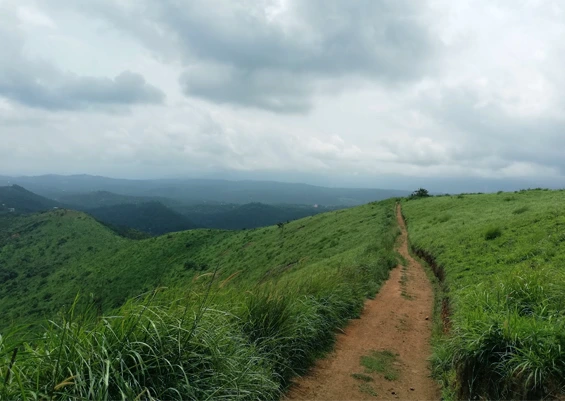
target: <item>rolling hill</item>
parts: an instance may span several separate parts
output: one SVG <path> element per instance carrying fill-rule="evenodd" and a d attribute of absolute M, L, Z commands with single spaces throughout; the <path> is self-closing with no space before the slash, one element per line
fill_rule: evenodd
<path fill-rule="evenodd" d="M 0 187 L 0 213 L 9 211 L 17 213 L 33 213 L 63 206 L 62 204 L 53 200 L 43 197 L 31 192 L 20 186 L 16 185 Z"/>
<path fill-rule="evenodd" d="M 19 349 L 16 367 L 0 385 L 0 399 L 27 399 L 34 394 L 53 399 L 83 398 L 134 399 L 149 391 L 153 399 L 278 399 L 293 376 L 306 370 L 316 358 L 332 346 L 336 329 L 360 313 L 365 297 L 374 295 L 396 261 L 392 250 L 396 233 L 393 201 L 387 201 L 326 213 L 281 225 L 242 231 L 192 230 L 136 241 L 120 237 L 84 213 L 68 210 L 56 210 L 38 214 L 11 217 L 0 225 L 0 314 L 0 367 L 7 367 L 14 349 Z M 21 323 L 33 323 L 33 329 L 17 330 Z M 39 333 L 42 341 L 36 342 L 32 333 Z"/>
<path fill-rule="evenodd" d="M 158 235 L 170 232 L 180 231 L 192 229 L 198 226 L 186 217 L 170 209 L 159 202 L 146 202 L 148 203 L 130 204 L 121 204 L 90 209 L 86 210 L 87 213 L 101 221 L 119 227 L 123 227 L 132 228 L 153 235 Z"/>
<path fill-rule="evenodd" d="M 94 191 L 92 192 L 85 192 L 59 195 L 57 198 L 58 201 L 71 205 L 79 210 L 85 210 L 94 209 L 102 207 L 114 206 L 128 204 L 133 204 L 133 205 L 152 202 L 159 202 L 166 206 L 171 207 L 185 205 L 182 203 L 168 198 L 162 197 L 138 196 L 124 195 L 106 191 Z"/>
<path fill-rule="evenodd" d="M 238 230 L 242 229 L 262 227 L 318 214 L 336 209 L 339 207 L 327 207 L 320 205 L 297 205 L 283 204 L 271 205 L 259 203 L 242 204 L 211 202 L 200 204 L 185 203 L 168 198 L 156 197 L 127 196 L 104 191 L 60 196 L 58 199 L 78 210 L 84 211 L 109 224 L 127 226 L 152 234 L 178 231 L 179 226 L 183 229 L 196 228 L 206 228 Z M 157 219 L 145 219 L 152 213 L 163 217 L 162 223 Z M 153 211 L 141 212 L 146 209 L 150 209 L 149 205 L 153 205 Z M 167 220 L 165 216 L 173 216 L 177 219 Z"/>
<path fill-rule="evenodd" d="M 231 204 L 204 204 L 181 207 L 177 207 L 176 210 L 183 214 L 199 226 L 209 228 L 238 230 L 242 229 L 255 228 L 282 223 L 338 209 L 323 206 L 297 205 L 271 205 L 259 203 L 251 203 L 243 205 Z"/>
<path fill-rule="evenodd" d="M 156 399 L 278 399 L 294 375 L 302 373 L 333 344 L 336 330 L 360 313 L 365 297 L 374 295 L 398 259 L 392 251 L 398 230 L 394 219 L 394 199 L 326 213 L 275 226 L 239 231 L 201 229 L 184 231 L 136 241 L 119 236 L 84 213 L 59 209 L 32 215 L 4 215 L 0 221 L 0 329 L 0 367 L 9 365 L 16 349 L 20 350 L 10 378 L 0 385 L 1 399 L 28 399 L 35 393 L 44 398 L 135 398 L 148 392 Z M 565 389 L 565 282 L 564 213 L 565 191 L 530 190 L 507 193 L 428 197 L 401 200 L 414 253 L 429 262 L 437 281 L 433 376 L 442 383 L 444 399 L 561 399 Z M 18 324 L 34 323 L 32 330 L 17 331 Z M 41 341 L 25 337 L 25 333 L 40 334 Z"/>
<path fill-rule="evenodd" d="M 273 226 L 260 229 L 240 231 L 190 230 L 149 239 L 136 241 L 116 236 L 114 232 L 84 213 L 64 209 L 14 218 L 7 224 L 3 224 L 0 233 L 0 264 L 5 282 L 0 290 L 0 312 L 6 317 L 2 324 L 28 316 L 47 316 L 72 302 L 77 292 L 96 295 L 105 309 L 119 306 L 128 298 L 161 285 L 191 280 L 195 272 L 207 270 L 219 264 L 228 275 L 241 268 L 245 268 L 238 277 L 259 281 L 268 270 L 286 266 L 298 269 L 340 255 L 353 255 L 371 244 L 370 232 L 379 233 L 383 212 L 382 207 L 368 205 L 349 210 L 331 212 L 288 223 L 281 228 Z"/>
<path fill-rule="evenodd" d="M 162 197 L 142 197 L 122 195 L 104 191 L 65 195 L 59 198 L 60 202 L 37 195 L 17 185 L 6 187 L 0 187 L 0 213 L 6 213 L 13 208 L 16 213 L 31 213 L 56 208 L 66 208 L 86 212 L 121 234 L 128 235 L 128 228 L 152 235 L 156 235 L 195 228 L 231 229 L 236 230 L 261 227 L 297 219 L 336 209 L 322 206 L 296 205 L 271 205 L 256 203 L 242 205 L 221 203 L 189 204 Z"/>

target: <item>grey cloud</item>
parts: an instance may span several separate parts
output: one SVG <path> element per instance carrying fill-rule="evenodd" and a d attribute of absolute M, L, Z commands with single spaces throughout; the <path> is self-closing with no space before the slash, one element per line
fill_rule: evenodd
<path fill-rule="evenodd" d="M 24 70 L 3 72 L 4 79 L 0 79 L 0 95 L 31 107 L 54 110 L 61 109 L 82 109 L 99 106 L 128 105 L 139 103 L 161 103 L 164 98 L 163 92 L 153 86 L 147 84 L 141 75 L 127 71 L 123 72 L 113 79 L 106 78 L 84 77 L 75 76 L 70 74 L 58 74 L 58 76 L 46 76 L 41 74 L 33 75 Z"/>
<path fill-rule="evenodd" d="M 165 97 L 164 93 L 159 89 L 147 83 L 142 75 L 128 71 L 124 71 L 114 78 L 80 76 L 70 73 L 61 71 L 48 62 L 31 59 L 25 56 L 23 50 L 23 40 L 18 34 L 17 26 L 6 24 L 0 28 L 0 43 L 4 44 L 0 55 L 0 96 L 7 98 L 30 107 L 54 110 L 68 110 L 130 105 L 140 103 L 162 103 Z M 0 23 L 7 22 L 0 19 Z"/>
<path fill-rule="evenodd" d="M 499 104 L 493 102 L 481 105 L 478 94 L 469 88 L 441 89 L 439 100 L 421 99 L 423 109 L 432 114 L 438 122 L 451 132 L 455 143 L 461 145 L 452 149 L 451 157 L 460 164 L 465 166 L 484 165 L 496 170 L 505 168 L 517 161 L 531 163 L 565 172 L 565 161 L 562 150 L 565 146 L 565 118 L 549 115 L 512 115 Z"/>
<path fill-rule="evenodd" d="M 181 77 L 182 88 L 185 94 L 219 102 L 226 102 L 251 106 L 282 112 L 304 112 L 310 107 L 310 98 L 317 91 L 317 80 L 362 77 L 390 84 L 396 84 L 417 79 L 429 73 L 437 55 L 438 45 L 423 21 L 425 3 L 406 0 L 369 0 L 347 1 L 334 0 L 288 1 L 285 8 L 273 16 L 276 1 L 211 2 L 203 0 L 185 2 L 167 0 L 152 2 L 145 0 L 126 7 L 110 3 L 98 4 L 95 9 L 98 14 L 114 22 L 119 29 L 125 29 L 139 37 L 153 50 L 171 55 L 169 44 L 160 49 L 154 37 L 161 37 L 161 42 L 174 43 L 179 56 L 187 69 Z M 214 68 L 194 74 L 193 66 L 201 64 L 209 65 Z M 220 76 L 218 71 L 230 71 Z"/>
<path fill-rule="evenodd" d="M 306 79 L 295 77 L 288 73 L 271 71 L 261 71 L 249 73 L 233 67 L 204 65 L 187 69 L 180 77 L 180 84 L 185 94 L 205 98 L 218 103 L 234 103 L 249 106 L 253 106 L 283 113 L 295 113 L 308 111 L 311 107 L 308 97 L 312 85 Z"/>

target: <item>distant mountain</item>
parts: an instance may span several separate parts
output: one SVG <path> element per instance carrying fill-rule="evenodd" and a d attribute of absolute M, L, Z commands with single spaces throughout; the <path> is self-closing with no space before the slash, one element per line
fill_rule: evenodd
<path fill-rule="evenodd" d="M 314 215 L 336 209 L 336 207 L 326 207 L 319 205 L 289 205 L 285 204 L 271 205 L 256 202 L 242 205 L 233 203 L 228 204 L 224 203 L 212 202 L 196 204 L 185 203 L 168 198 L 158 197 L 148 197 L 121 195 L 106 191 L 95 191 L 97 192 L 63 195 L 58 199 L 72 205 L 76 209 L 90 213 L 104 222 L 115 225 L 124 224 L 125 220 L 117 222 L 120 212 L 130 217 L 128 226 L 147 232 L 140 227 L 149 225 L 143 224 L 130 225 L 136 223 L 133 217 L 139 214 L 139 208 L 136 209 L 136 205 L 159 202 L 173 211 L 184 216 L 196 226 L 202 228 L 230 229 L 234 230 L 266 226 Z M 99 210 L 92 210 L 101 207 L 106 207 L 101 209 L 103 213 L 98 216 Z M 119 209 L 119 213 L 110 213 L 107 211 Z M 117 209 L 107 208 L 120 205 Z M 130 210 L 125 205 L 131 205 Z M 164 226 L 169 227 L 170 223 Z M 154 229 L 150 232 L 155 233 Z"/>
<path fill-rule="evenodd" d="M 57 207 L 63 207 L 60 203 L 33 193 L 18 185 L 0 187 L 0 212 L 31 213 L 48 210 Z"/>
<path fill-rule="evenodd" d="M 59 198 L 60 202 L 43 197 L 17 185 L 6 187 L 0 187 L 0 213 L 7 214 L 11 213 L 20 214 L 34 213 L 55 208 L 73 209 L 86 212 L 121 235 L 132 238 L 142 238 L 144 233 L 155 235 L 197 228 L 208 228 L 238 230 L 262 227 L 318 214 L 338 208 L 307 205 L 271 205 L 259 203 L 251 203 L 242 205 L 211 202 L 195 205 L 161 197 L 145 197 L 115 194 L 107 191 L 100 191 L 78 194 L 65 194 Z"/>
<path fill-rule="evenodd" d="M 0 177 L 0 183 L 22 185 L 37 193 L 54 199 L 58 199 L 70 194 L 99 191 L 107 191 L 122 195 L 154 197 L 163 197 L 187 203 L 219 202 L 243 204 L 250 203 L 283 204 L 319 204 L 331 206 L 352 206 L 392 197 L 409 195 L 410 191 L 379 189 L 347 188 L 329 188 L 303 184 L 262 181 L 236 181 L 201 179 L 175 179 L 141 180 L 114 179 L 104 177 L 84 175 L 61 176 L 57 175 L 31 177 Z"/>
<path fill-rule="evenodd" d="M 170 232 L 189 230 L 198 226 L 184 216 L 170 209 L 157 201 L 137 204 L 126 204 L 106 206 L 86 210 L 89 214 L 102 222 L 121 227 L 128 227 L 154 235 L 158 235 Z"/>

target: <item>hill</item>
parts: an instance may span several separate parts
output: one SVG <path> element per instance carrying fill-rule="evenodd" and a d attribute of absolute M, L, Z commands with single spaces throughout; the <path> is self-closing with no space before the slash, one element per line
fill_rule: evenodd
<path fill-rule="evenodd" d="M 355 209 L 332 212 L 288 223 L 281 228 L 275 226 L 238 232 L 205 230 L 191 230 L 139 241 L 119 237 L 111 230 L 84 213 L 65 209 L 15 218 L 0 231 L 0 264 L 4 280 L 0 293 L 0 311 L 6 318 L 2 324 L 28 316 L 46 316 L 72 302 L 76 293 L 93 294 L 103 305 L 103 310 L 119 306 L 128 298 L 158 286 L 184 280 L 190 281 L 194 273 L 219 265 L 226 274 L 245 266 L 240 276 L 260 280 L 265 272 L 276 267 L 303 267 L 339 255 L 353 254 L 371 244 L 367 233 L 380 229 L 381 209 L 374 211 L 375 206 L 363 206 Z"/>
<path fill-rule="evenodd" d="M 17 213 L 31 213 L 56 208 L 68 208 L 86 212 L 121 234 L 128 235 L 128 228 L 152 235 L 156 235 L 195 228 L 240 229 L 262 227 L 314 215 L 336 209 L 322 206 L 294 205 L 270 205 L 255 203 L 242 205 L 221 203 L 189 204 L 162 197 L 146 197 L 122 195 L 104 191 L 64 195 L 59 198 L 62 203 L 35 194 L 17 185 L 0 188 L 0 213 L 7 213 L 12 210 Z"/>
<path fill-rule="evenodd" d="M 33 394 L 54 399 L 83 398 L 135 398 L 148 391 L 153 399 L 277 399 L 293 375 L 303 371 L 334 342 L 335 330 L 360 313 L 365 297 L 374 295 L 396 261 L 392 250 L 396 234 L 393 201 L 388 201 L 317 215 L 278 226 L 241 231 L 191 230 L 135 241 L 120 237 L 84 213 L 62 210 L 26 216 L 14 216 L 0 228 L 0 263 L 2 267 L 0 293 L 1 332 L 0 343 L 0 366 L 8 366 L 12 349 L 19 348 L 17 368 L 0 386 L 0 399 L 26 399 Z M 40 330 L 42 341 L 36 342 L 14 331 L 21 322 L 36 323 L 32 333 Z M 52 324 L 41 323 L 43 318 L 55 318 Z"/>
<path fill-rule="evenodd" d="M 140 204 L 161 204 L 160 211 L 154 213 L 173 215 L 177 213 L 184 216 L 177 216 L 177 220 L 184 223 L 181 229 L 200 228 L 228 229 L 235 230 L 262 227 L 318 214 L 336 209 L 336 207 L 327 207 L 320 205 L 294 205 L 286 204 L 270 205 L 259 203 L 241 204 L 212 202 L 200 204 L 185 203 L 162 197 L 146 197 L 122 195 L 104 191 L 64 195 L 58 199 L 78 210 L 84 211 L 109 224 L 118 225 L 125 225 L 149 233 L 164 233 L 172 231 L 179 231 L 177 225 L 167 223 L 159 224 L 159 219 L 152 219 L 152 223 L 142 221 L 146 218 L 140 212 Z M 135 218 L 121 219 L 120 215 L 127 216 L 137 216 L 141 223 Z M 146 227 L 153 228 L 148 231 Z M 165 207 L 170 209 L 165 212 Z"/>
<path fill-rule="evenodd" d="M 259 203 L 251 203 L 242 205 L 234 204 L 203 204 L 181 207 L 176 207 L 178 211 L 186 216 L 200 227 L 237 230 L 242 229 L 255 228 L 282 223 L 337 209 L 323 206 L 297 205 L 270 205 Z"/>
<path fill-rule="evenodd" d="M 565 276 L 563 268 L 565 261 L 565 213 L 562 206 L 565 201 L 565 191 L 525 190 L 512 193 L 448 196 L 405 201 L 403 207 L 414 251 L 430 262 L 441 282 L 442 291 L 439 296 L 442 305 L 438 313 L 443 317 L 443 327 L 439 327 L 439 340 L 436 344 L 433 362 L 436 376 L 442 380 L 448 398 L 473 399 L 534 399 L 562 397 L 565 381 Z"/>
<path fill-rule="evenodd" d="M 167 198 L 155 196 L 156 197 L 144 196 L 135 196 L 119 194 L 107 191 L 95 191 L 91 192 L 86 192 L 67 194 L 58 195 L 57 200 L 66 204 L 71 205 L 79 210 L 87 210 L 101 207 L 114 206 L 128 204 L 139 204 L 153 202 L 159 202 L 168 207 L 175 206 L 180 206 L 185 204 Z"/>
<path fill-rule="evenodd" d="M 324 205 L 331 206 L 353 206 L 398 196 L 407 196 L 410 192 L 401 190 L 356 188 L 331 188 L 302 184 L 265 181 L 237 181 L 202 179 L 174 179 L 140 180 L 115 179 L 104 177 L 84 175 L 63 176 L 52 175 L 32 177 L 0 177 L 0 183 L 21 185 L 41 195 L 57 200 L 70 194 L 100 191 L 107 191 L 126 196 L 163 197 L 186 203 L 197 203 L 214 202 L 244 204 L 248 203 Z"/>
<path fill-rule="evenodd" d="M 13 185 L 9 186 L 0 187 L 0 213 L 12 212 L 17 213 L 33 213 L 50 209 L 57 207 L 63 207 L 60 203 L 33 193 L 18 185 Z"/>
<path fill-rule="evenodd" d="M 88 214 L 103 222 L 116 226 L 132 228 L 153 235 L 158 235 L 170 232 L 187 230 L 198 227 L 186 217 L 168 208 L 159 202 L 147 202 L 149 203 L 131 204 L 121 204 L 96 208 L 87 210 Z"/>

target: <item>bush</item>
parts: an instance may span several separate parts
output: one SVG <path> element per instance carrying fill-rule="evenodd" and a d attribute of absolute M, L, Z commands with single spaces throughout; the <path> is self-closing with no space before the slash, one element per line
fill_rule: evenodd
<path fill-rule="evenodd" d="M 502 234 L 502 230 L 498 227 L 492 227 L 488 229 L 487 230 L 484 236 L 485 240 L 493 240 L 501 236 Z"/>
<path fill-rule="evenodd" d="M 423 188 L 419 188 L 413 192 L 412 193 L 409 198 L 411 199 L 428 197 L 430 196 L 428 190 L 427 190 Z"/>
<path fill-rule="evenodd" d="M 511 213 L 516 214 L 521 214 L 529 210 L 529 208 L 528 206 L 525 206 L 521 207 L 517 209 L 516 209 Z"/>

